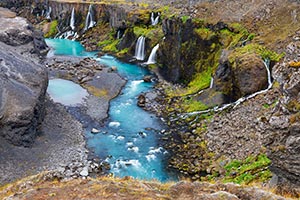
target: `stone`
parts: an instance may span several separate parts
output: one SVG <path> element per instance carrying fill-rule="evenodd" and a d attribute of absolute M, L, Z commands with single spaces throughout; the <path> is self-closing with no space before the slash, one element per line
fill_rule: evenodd
<path fill-rule="evenodd" d="M 138 96 L 138 100 L 137 105 L 140 107 L 145 107 L 146 99 L 144 95 L 142 94 Z"/>
<path fill-rule="evenodd" d="M 88 176 L 89 173 L 88 168 L 89 167 L 84 167 L 80 173 L 80 175 L 84 177 Z"/>
<path fill-rule="evenodd" d="M 100 130 L 96 129 L 97 128 L 92 128 L 91 133 L 95 134 L 100 133 Z"/>
<path fill-rule="evenodd" d="M 144 82 L 152 82 L 152 76 L 151 75 L 147 75 L 143 77 Z"/>

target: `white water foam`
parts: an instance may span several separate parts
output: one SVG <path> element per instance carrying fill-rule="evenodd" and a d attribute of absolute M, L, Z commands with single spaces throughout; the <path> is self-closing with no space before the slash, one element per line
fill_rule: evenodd
<path fill-rule="evenodd" d="M 150 148 L 150 149 L 148 153 L 150 154 L 161 153 L 163 149 L 162 147 L 157 148 L 151 147 Z"/>
<path fill-rule="evenodd" d="M 110 122 L 109 125 L 109 127 L 113 127 L 118 128 L 120 126 L 120 122 Z"/>
<path fill-rule="evenodd" d="M 139 151 L 139 148 L 135 146 L 131 146 L 127 148 L 128 151 L 132 151 L 136 153 L 140 152 Z"/>
<path fill-rule="evenodd" d="M 156 156 L 154 154 L 150 154 L 145 156 L 148 162 L 149 162 L 156 159 Z"/>
<path fill-rule="evenodd" d="M 126 138 L 123 136 L 117 136 L 116 139 L 119 140 L 124 140 Z"/>

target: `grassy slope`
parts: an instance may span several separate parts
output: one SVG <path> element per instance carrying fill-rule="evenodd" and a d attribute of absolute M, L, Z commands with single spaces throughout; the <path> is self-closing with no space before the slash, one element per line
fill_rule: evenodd
<path fill-rule="evenodd" d="M 132 199 L 195 199 L 227 199 L 233 196 L 241 198 L 249 197 L 251 199 L 285 199 L 270 192 L 259 189 L 255 187 L 245 187 L 232 184 L 218 184 L 182 182 L 176 183 L 159 183 L 155 181 L 139 181 L 128 177 L 122 178 L 101 177 L 96 179 L 75 179 L 67 181 L 60 181 L 56 179 L 49 173 L 42 173 L 2 187 L 0 190 L 0 199 L 4 199 L 7 197 L 11 197 L 11 199 L 28 199 L 32 200 L 41 199 L 45 200 L 50 199 L 123 199 L 129 200 Z"/>

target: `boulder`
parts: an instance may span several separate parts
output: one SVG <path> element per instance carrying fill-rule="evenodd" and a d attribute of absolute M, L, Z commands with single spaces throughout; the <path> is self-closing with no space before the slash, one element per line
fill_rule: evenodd
<path fill-rule="evenodd" d="M 152 76 L 151 75 L 147 75 L 143 77 L 144 82 L 152 82 Z"/>
<path fill-rule="evenodd" d="M 257 55 L 253 53 L 244 54 L 237 56 L 230 61 L 221 57 L 220 64 L 217 69 L 215 75 L 214 80 L 215 80 L 213 88 L 217 91 L 222 92 L 223 94 L 228 96 L 231 101 L 236 100 L 241 97 L 252 94 L 263 89 L 267 88 L 268 84 L 267 71 L 264 64 L 263 60 Z"/>
<path fill-rule="evenodd" d="M 137 105 L 140 107 L 145 107 L 146 99 L 144 95 L 142 94 L 138 96 L 138 100 Z"/>

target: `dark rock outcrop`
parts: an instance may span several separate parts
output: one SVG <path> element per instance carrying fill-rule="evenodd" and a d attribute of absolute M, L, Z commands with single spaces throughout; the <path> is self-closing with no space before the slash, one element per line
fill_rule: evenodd
<path fill-rule="evenodd" d="M 135 45 L 136 37 L 134 33 L 132 28 L 128 28 L 125 32 L 120 42 L 117 47 L 118 47 L 119 50 L 132 47 Z"/>
<path fill-rule="evenodd" d="M 202 38 L 195 33 L 194 29 L 196 25 L 189 18 L 185 23 L 179 18 L 172 18 L 163 20 L 162 25 L 163 31 L 165 35 L 165 38 L 161 44 L 160 42 L 160 47 L 158 51 L 157 59 L 158 63 L 161 67 L 159 68 L 159 72 L 166 80 L 171 82 L 190 81 L 195 73 L 200 72 L 206 70 L 204 66 L 210 64 L 214 62 L 214 58 L 211 53 L 212 45 L 216 47 L 219 42 L 217 38 L 213 37 L 208 40 Z"/>
<path fill-rule="evenodd" d="M 30 27 L 26 20 L 20 17 L 10 18 L 0 17 L 0 26 L 3 27 L 0 31 L 0 85 L 0 127 L 1 125 L 0 135 L 13 144 L 27 146 L 31 144 L 38 133 L 38 127 L 43 120 L 44 112 L 44 102 L 48 79 L 46 71 L 43 67 L 33 62 L 26 57 L 18 53 L 20 45 L 29 44 L 29 50 L 35 49 L 29 43 L 34 41 L 34 32 Z M 40 45 L 36 48 L 38 50 L 44 47 L 38 38 L 35 38 L 35 43 Z M 22 54 L 28 53 L 28 49 L 24 48 Z M 8 45 L 13 45 L 13 47 Z"/>

